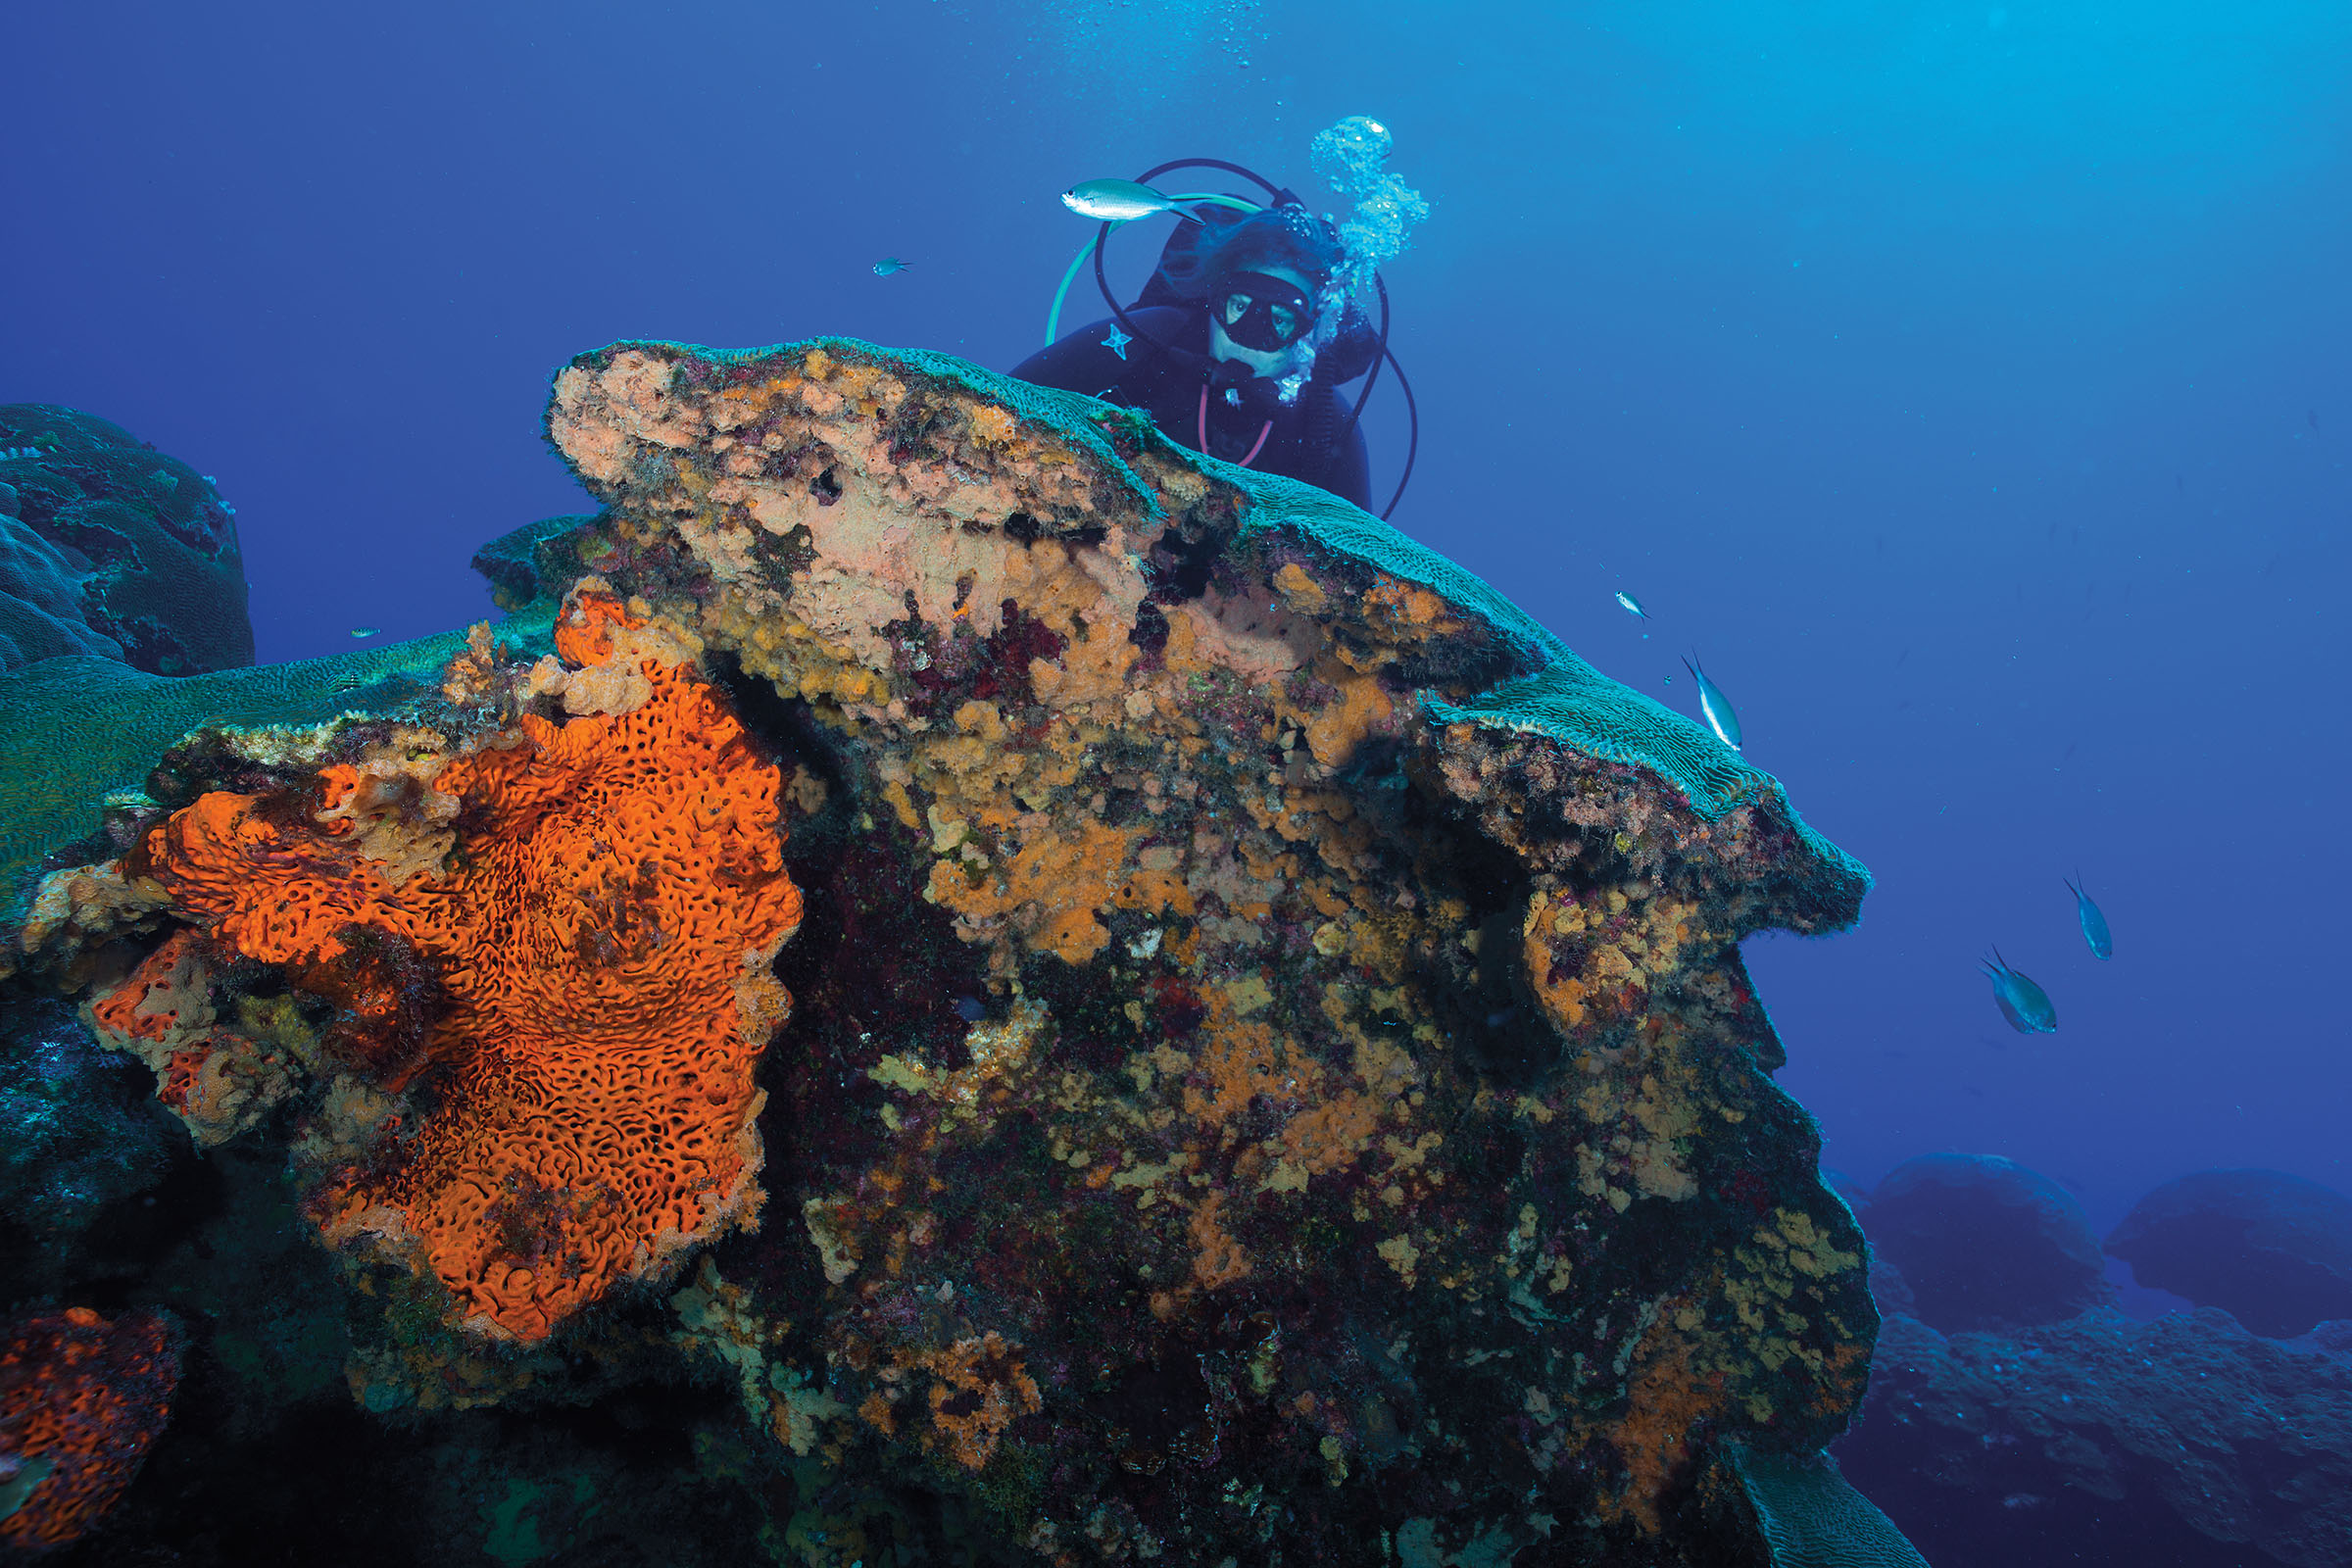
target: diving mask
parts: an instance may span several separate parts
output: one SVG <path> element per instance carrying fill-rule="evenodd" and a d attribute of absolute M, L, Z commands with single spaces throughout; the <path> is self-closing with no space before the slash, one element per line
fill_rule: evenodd
<path fill-rule="evenodd" d="M 1268 354 L 1288 348 L 1313 327 L 1316 318 L 1312 303 L 1300 286 L 1279 277 L 1251 270 L 1234 273 L 1217 296 L 1212 313 L 1225 336 L 1239 346 Z"/>

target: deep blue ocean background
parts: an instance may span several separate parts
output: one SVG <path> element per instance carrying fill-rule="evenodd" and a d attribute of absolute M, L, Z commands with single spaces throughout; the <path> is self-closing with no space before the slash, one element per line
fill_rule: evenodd
<path fill-rule="evenodd" d="M 1690 711 L 1690 652 L 1740 706 L 1750 758 L 1879 878 L 1860 930 L 1826 941 L 1764 940 L 1748 955 L 1790 1054 L 1780 1080 L 1821 1119 L 1827 1163 L 1865 1182 L 1929 1150 L 2004 1153 L 2067 1182 L 2102 1232 L 2158 1181 L 2209 1165 L 2270 1165 L 2347 1190 L 2352 1056 L 2344 1016 L 2352 386 L 2352 8 L 2278 0 L 1509 5 L 1055 3 L 122 6 L 12 7 L 0 176 L 0 399 L 85 407 L 216 476 L 241 526 L 262 659 L 295 660 L 490 615 L 471 549 L 529 518 L 589 508 L 537 432 L 550 372 L 572 354 L 625 336 L 742 346 L 835 332 L 1009 366 L 1042 342 L 1052 287 L 1089 229 L 1055 199 L 1070 183 L 1193 155 L 1240 160 L 1330 206 L 1307 168 L 1308 138 L 1347 114 L 1378 117 L 1434 213 L 1387 276 L 1423 418 L 1418 467 L 1395 522 L 1498 584 L 1606 672 Z M 1975 963 L 1991 943 L 2055 998 L 2056 1035 L 2012 1034 Z M 2061 878 L 2079 869 L 2115 925 L 2114 961 L 2087 953 Z M 1401 463 L 1402 408 L 1384 392 L 1369 415 L 1381 497 Z M 1136 232 L 1116 270 L 1140 283 L 1157 236 Z"/>

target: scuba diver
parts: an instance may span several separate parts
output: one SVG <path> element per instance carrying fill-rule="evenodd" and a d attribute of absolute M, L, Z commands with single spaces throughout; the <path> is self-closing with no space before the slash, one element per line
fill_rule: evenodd
<path fill-rule="evenodd" d="M 1064 195 L 1065 205 L 1103 223 L 1094 243 L 1073 262 L 1055 298 L 1048 346 L 1010 370 L 1022 380 L 1096 397 L 1147 413 L 1170 440 L 1229 462 L 1296 477 L 1370 511 L 1370 474 L 1359 417 L 1388 354 L 1386 285 L 1379 286 L 1383 319 L 1377 329 L 1340 286 L 1346 259 L 1335 225 L 1309 215 L 1296 195 L 1234 164 L 1187 159 L 1149 170 L 1139 181 L 1093 180 Z M 1110 291 L 1102 260 L 1103 242 L 1119 225 L 1165 212 L 1179 220 L 1147 285 L 1124 309 Z M 1212 192 L 1163 197 L 1147 182 L 1172 169 L 1196 166 L 1224 170 L 1257 182 L 1270 196 L 1267 206 Z M 1110 317 L 1055 339 L 1054 333 L 1070 282 L 1090 255 Z M 1339 389 L 1361 376 L 1365 385 L 1351 400 Z M 1396 375 L 1410 407 L 1411 395 L 1399 368 Z M 1384 516 L 1403 491 L 1401 479 Z"/>

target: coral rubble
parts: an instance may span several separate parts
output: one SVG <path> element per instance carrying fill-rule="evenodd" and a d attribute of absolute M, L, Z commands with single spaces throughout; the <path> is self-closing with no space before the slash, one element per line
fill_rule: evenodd
<path fill-rule="evenodd" d="M 1755 931 L 1834 932 L 1855 919 L 1868 877 L 1795 816 L 1778 784 L 1685 719 L 1600 676 L 1484 584 L 1320 491 L 1190 455 L 1120 411 L 929 357 L 830 340 L 743 355 L 622 343 L 559 373 L 547 432 L 606 511 L 515 532 L 480 558 L 515 622 L 382 656 L 367 672 L 220 689 L 214 714 L 140 687 L 66 785 L 0 806 L 18 978 L 77 995 L 97 1035 L 143 1059 L 199 1143 L 286 1142 L 310 1218 L 386 1305 L 350 1377 L 368 1410 L 595 1395 L 661 1354 L 715 1384 L 750 1420 L 719 1465 L 755 1487 L 781 1562 L 903 1561 L 953 1548 L 980 1561 L 1769 1562 L 1799 1513 L 1866 1544 L 1886 1526 L 1815 1457 L 1861 1399 L 1877 1325 L 1854 1218 L 1818 1178 L 1814 1125 L 1770 1080 L 1784 1056 L 1738 952 Z M 54 726 L 54 688 L 0 680 L 0 700 Z"/>

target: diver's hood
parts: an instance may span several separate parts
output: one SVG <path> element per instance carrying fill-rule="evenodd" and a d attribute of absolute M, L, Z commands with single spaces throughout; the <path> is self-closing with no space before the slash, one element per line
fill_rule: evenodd
<path fill-rule="evenodd" d="M 1207 280 L 1202 274 L 1200 250 L 1212 224 L 1220 228 L 1243 220 L 1247 214 L 1201 203 L 1189 210 L 1196 216 L 1179 216 L 1151 277 L 1128 310 L 1158 306 L 1181 307 L 1207 314 Z M 1328 386 L 1338 386 L 1367 373 L 1379 360 L 1381 347 L 1377 329 L 1365 313 L 1351 304 L 1346 309 L 1337 336 L 1317 351 L 1312 380 Z M 1285 189 L 1274 198 L 1274 205 L 1299 205 L 1296 196 Z"/>

